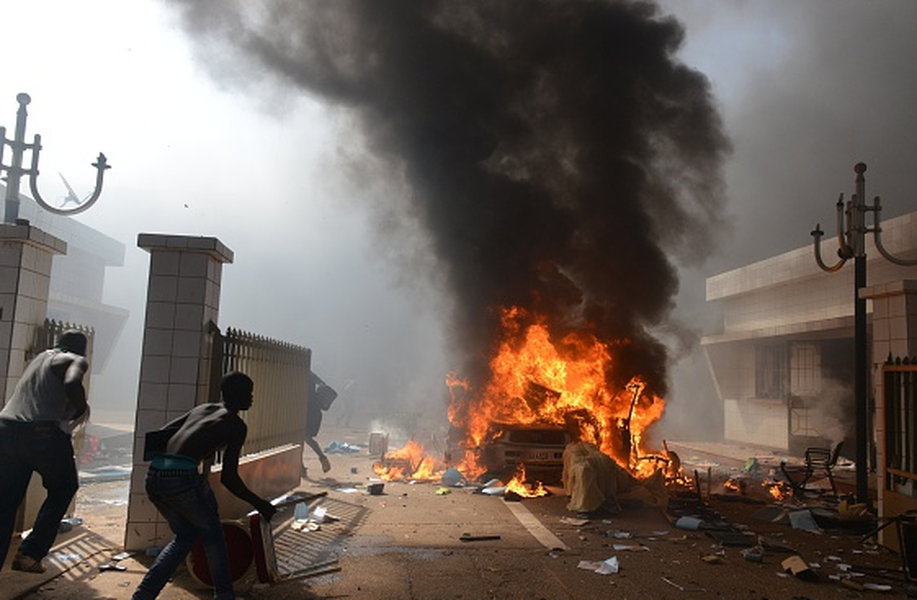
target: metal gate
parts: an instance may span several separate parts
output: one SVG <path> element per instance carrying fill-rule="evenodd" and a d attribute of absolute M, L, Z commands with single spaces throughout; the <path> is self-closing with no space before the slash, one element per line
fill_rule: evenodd
<path fill-rule="evenodd" d="M 917 497 L 917 432 L 917 366 L 914 359 L 899 359 L 889 360 L 883 367 L 885 411 L 885 476 L 884 486 L 886 490 L 901 493 L 908 496 Z"/>

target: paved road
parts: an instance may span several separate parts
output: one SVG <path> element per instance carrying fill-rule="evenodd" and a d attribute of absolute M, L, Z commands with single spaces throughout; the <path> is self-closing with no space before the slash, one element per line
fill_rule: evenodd
<path fill-rule="evenodd" d="M 754 517 L 765 505 L 763 499 L 711 499 L 710 505 L 730 523 L 743 524 L 753 532 L 790 547 L 813 566 L 819 581 L 811 582 L 787 575 L 780 565 L 791 553 L 766 551 L 761 562 L 746 561 L 739 547 L 721 546 L 705 532 L 676 529 L 659 509 L 634 506 L 608 518 L 576 522 L 562 495 L 512 502 L 478 493 L 470 488 L 453 488 L 441 495 L 436 484 L 386 483 L 382 495 L 369 495 L 366 490 L 373 457 L 361 454 L 332 456 L 332 477 L 304 480 L 300 490 L 309 493 L 328 492 L 321 504 L 336 520 L 321 524 L 318 531 L 292 534 L 290 519 L 276 523 L 281 565 L 290 571 L 298 564 L 319 564 L 326 574 L 260 585 L 251 571 L 237 583 L 238 591 L 253 600 L 364 598 L 375 600 L 513 599 L 648 598 L 847 598 L 869 593 L 840 587 L 838 564 L 846 564 L 873 575 L 881 568 L 893 574 L 901 559 L 885 550 L 860 542 L 860 535 L 842 530 L 818 534 Z M 0 599 L 47 600 L 127 599 L 151 560 L 137 555 L 120 562 L 126 571 L 100 570 L 121 547 L 125 507 L 105 498 L 118 498 L 118 481 L 85 485 L 82 491 L 84 524 L 61 538 L 47 576 L 0 572 Z M 159 598 L 166 600 L 210 598 L 211 592 L 182 571 Z M 606 576 L 579 567 L 583 562 L 595 563 L 616 557 L 620 572 Z M 905 597 L 904 583 L 873 576 L 856 579 L 893 586 L 886 596 Z M 462 541 L 464 534 L 479 538 L 497 538 Z"/>

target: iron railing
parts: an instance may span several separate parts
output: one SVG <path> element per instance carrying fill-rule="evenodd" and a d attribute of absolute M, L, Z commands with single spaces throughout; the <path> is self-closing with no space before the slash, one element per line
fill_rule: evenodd
<path fill-rule="evenodd" d="M 917 481 L 917 359 L 903 358 L 894 359 L 890 357 L 883 367 L 885 406 L 885 437 L 886 489 L 892 489 L 909 481 Z"/>
<path fill-rule="evenodd" d="M 235 329 L 227 328 L 225 335 L 215 331 L 212 364 L 211 401 L 219 399 L 219 381 L 223 374 L 232 371 L 239 371 L 247 374 L 254 382 L 254 402 L 252 408 L 240 414 L 248 426 L 248 433 L 243 451 L 244 456 L 291 444 L 299 444 L 304 439 L 307 409 L 307 395 L 309 375 L 311 368 L 311 349 Z"/>
<path fill-rule="evenodd" d="M 46 318 L 41 326 L 36 327 L 33 331 L 33 336 L 30 348 L 26 352 L 26 363 L 30 362 L 35 356 L 44 351 L 55 346 L 64 332 L 74 330 L 83 333 L 87 339 L 87 345 L 85 357 L 89 362 L 90 368 L 83 376 L 83 383 L 88 398 L 90 398 L 89 392 L 90 386 L 93 344 L 94 340 L 94 329 L 87 326 Z"/>

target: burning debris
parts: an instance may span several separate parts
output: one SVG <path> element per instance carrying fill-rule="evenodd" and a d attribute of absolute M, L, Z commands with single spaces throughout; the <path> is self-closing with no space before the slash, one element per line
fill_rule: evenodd
<path fill-rule="evenodd" d="M 652 454 L 643 450 L 644 432 L 663 414 L 664 400 L 646 393 L 646 385 L 640 377 L 633 377 L 622 391 L 613 389 L 607 385 L 606 374 L 615 366 L 609 345 L 589 335 L 571 333 L 557 345 L 553 342 L 545 325 L 535 323 L 524 328 L 525 310 L 505 310 L 503 322 L 506 335 L 490 364 L 492 378 L 481 392 L 475 393 L 468 382 L 451 375 L 447 382 L 451 393 L 450 420 L 456 432 L 465 432 L 465 438 L 454 441 L 458 451 L 450 457 L 471 477 L 521 464 L 528 466 L 553 464 L 560 472 L 564 448 L 573 441 L 586 441 L 594 444 L 626 470 L 645 477 L 660 469 L 678 471 L 680 466 L 668 451 Z"/>
<path fill-rule="evenodd" d="M 783 502 L 789 500 L 792 495 L 792 489 L 788 483 L 784 481 L 777 480 L 767 477 L 761 484 L 767 491 L 771 499 L 778 502 Z"/>
<path fill-rule="evenodd" d="M 380 460 L 374 463 L 373 468 L 376 475 L 384 481 L 417 481 L 421 482 L 438 481 L 447 467 L 425 452 L 423 446 L 412 440 L 402 448 L 386 452 Z"/>
<path fill-rule="evenodd" d="M 513 494 L 521 498 L 534 498 L 546 496 L 548 492 L 542 483 L 538 482 L 533 486 L 526 483 L 526 475 L 524 465 L 520 464 L 512 479 L 506 485 L 505 494 Z"/>

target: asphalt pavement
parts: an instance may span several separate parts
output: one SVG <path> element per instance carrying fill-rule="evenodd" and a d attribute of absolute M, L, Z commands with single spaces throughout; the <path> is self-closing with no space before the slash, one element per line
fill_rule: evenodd
<path fill-rule="evenodd" d="M 271 583 L 260 582 L 254 561 L 235 583 L 239 596 L 255 600 L 308 598 L 427 599 L 572 599 L 598 597 L 633 598 L 853 598 L 874 596 L 905 597 L 909 588 L 901 572 L 901 558 L 863 535 L 870 524 L 827 522 L 826 527 L 799 528 L 787 516 L 822 504 L 798 505 L 773 501 L 767 484 L 783 457 L 759 448 L 669 441 L 669 448 L 677 451 L 688 475 L 697 477 L 671 497 L 682 513 L 637 505 L 625 506 L 616 514 L 579 515 L 566 509 L 567 499 L 557 487 L 547 497 L 509 501 L 503 496 L 483 494 L 476 486 L 448 487 L 433 483 L 386 482 L 378 496 L 370 493 L 375 458 L 366 451 L 367 431 L 325 431 L 319 438 L 325 444 L 336 441 L 352 444 L 356 452 L 331 455 L 333 470 L 323 475 L 315 458 L 307 452 L 308 475 L 297 492 L 320 497 L 297 510 L 290 508 L 273 522 L 277 570 Z M 49 570 L 42 575 L 11 572 L 6 565 L 0 575 L 0 600 L 79 600 L 128 598 L 153 559 L 142 553 L 121 557 L 126 503 L 126 479 L 84 482 L 76 512 L 83 521 L 61 536 L 45 563 Z M 213 591 L 182 568 L 160 597 L 164 600 L 211 598 Z M 789 573 L 783 562 L 798 556 L 807 569 Z M 696 515 L 705 524 L 693 529 L 678 520 L 685 515 Z M 743 479 L 740 493 L 730 490 L 728 483 Z M 842 464 L 841 480 L 852 478 L 852 470 Z"/>

